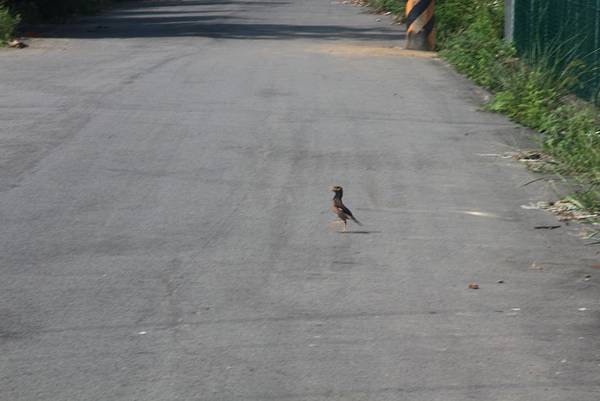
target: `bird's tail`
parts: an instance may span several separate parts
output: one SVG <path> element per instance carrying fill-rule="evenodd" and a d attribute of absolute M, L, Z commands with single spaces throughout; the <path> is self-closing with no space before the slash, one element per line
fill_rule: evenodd
<path fill-rule="evenodd" d="M 354 216 L 350 217 L 352 218 L 352 220 L 360 226 L 364 225 L 363 224 L 357 220 Z"/>

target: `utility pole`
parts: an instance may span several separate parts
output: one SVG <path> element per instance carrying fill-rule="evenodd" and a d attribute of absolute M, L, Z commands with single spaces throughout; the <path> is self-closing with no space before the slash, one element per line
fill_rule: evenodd
<path fill-rule="evenodd" d="M 434 50 L 435 44 L 434 14 L 435 6 L 435 0 L 408 0 L 406 6 L 406 20 L 407 32 L 406 49 L 423 50 Z"/>

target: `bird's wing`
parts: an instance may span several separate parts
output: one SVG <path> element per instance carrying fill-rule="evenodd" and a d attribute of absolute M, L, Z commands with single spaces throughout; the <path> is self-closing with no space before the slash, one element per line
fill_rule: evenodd
<path fill-rule="evenodd" d="M 346 214 L 351 217 L 354 217 L 351 211 L 343 204 L 336 205 L 340 210 Z"/>

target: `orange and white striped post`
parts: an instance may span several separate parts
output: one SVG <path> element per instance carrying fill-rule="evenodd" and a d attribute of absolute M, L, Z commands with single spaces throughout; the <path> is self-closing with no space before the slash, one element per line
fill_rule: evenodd
<path fill-rule="evenodd" d="M 435 6 L 435 0 L 408 0 L 406 6 L 406 17 L 407 35 L 406 48 L 417 50 L 434 50 L 435 44 L 434 14 Z"/>

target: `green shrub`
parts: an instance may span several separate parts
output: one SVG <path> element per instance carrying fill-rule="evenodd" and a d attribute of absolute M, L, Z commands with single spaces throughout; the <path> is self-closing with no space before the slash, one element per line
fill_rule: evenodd
<path fill-rule="evenodd" d="M 558 69 L 550 58 L 545 58 L 532 61 L 516 62 L 512 67 L 499 76 L 498 92 L 489 106 L 491 110 L 505 113 L 515 120 L 535 129 L 545 132 L 554 124 L 553 115 L 554 111 L 561 107 L 564 97 L 568 95 L 577 83 L 578 78 L 584 69 L 583 64 L 578 60 L 573 60 L 563 69 Z"/>
<path fill-rule="evenodd" d="M 598 123 L 598 111 L 595 107 L 577 102 L 570 104 L 564 104 L 552 111 L 548 119 L 548 123 L 544 129 L 544 145 L 547 150 L 562 161 L 567 174 L 576 174 L 596 185 L 600 185 L 600 127 Z"/>
<path fill-rule="evenodd" d="M 436 41 L 439 48 L 444 48 L 447 40 L 468 29 L 479 20 L 481 28 L 483 26 L 481 19 L 485 14 L 485 28 L 487 39 L 492 38 L 501 38 L 503 27 L 503 1 L 491 0 L 437 0 L 436 5 L 435 17 L 436 21 Z"/>
<path fill-rule="evenodd" d="M 500 88 L 500 79 L 508 68 L 505 63 L 515 57 L 515 50 L 498 36 L 493 24 L 494 20 L 492 15 L 485 9 L 480 9 L 474 17 L 472 24 L 460 32 L 445 39 L 444 47 L 440 54 L 453 64 L 458 71 L 466 75 L 477 83 L 493 90 Z"/>
<path fill-rule="evenodd" d="M 535 129 L 541 129 L 549 124 L 548 118 L 552 110 L 558 106 L 560 91 L 553 85 L 553 81 L 538 67 L 531 68 L 527 66 L 519 64 L 508 74 L 501 77 L 500 89 L 493 100 L 489 105 L 490 110 L 505 113 L 513 119 Z"/>
<path fill-rule="evenodd" d="M 378 12 L 390 12 L 397 16 L 403 17 L 405 12 L 405 8 L 406 2 L 405 0 L 368 0 L 368 4 L 374 8 Z"/>
<path fill-rule="evenodd" d="M 20 21 L 19 15 L 15 15 L 0 1 L 0 45 L 4 44 L 10 40 L 13 36 L 16 28 Z"/>

